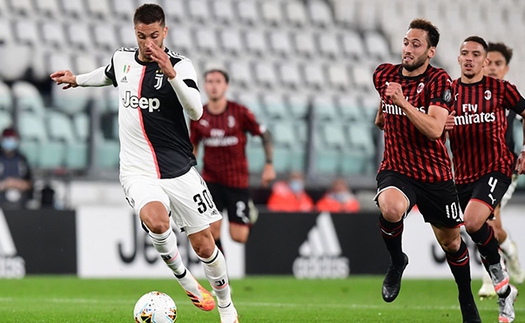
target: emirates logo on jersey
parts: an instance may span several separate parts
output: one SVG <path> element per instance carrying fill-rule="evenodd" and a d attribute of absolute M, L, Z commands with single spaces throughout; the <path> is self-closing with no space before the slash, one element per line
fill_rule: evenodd
<path fill-rule="evenodd" d="M 485 100 L 490 100 L 492 96 L 492 94 L 490 90 L 487 90 L 484 92 L 484 96 Z"/>

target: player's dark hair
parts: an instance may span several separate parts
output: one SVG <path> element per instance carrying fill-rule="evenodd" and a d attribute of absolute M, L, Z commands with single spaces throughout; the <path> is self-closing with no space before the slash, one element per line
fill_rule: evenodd
<path fill-rule="evenodd" d="M 484 48 L 485 52 L 489 51 L 488 50 L 488 46 L 486 42 L 482 37 L 476 36 L 469 36 L 463 41 L 466 42 L 475 42 L 479 44 Z"/>
<path fill-rule="evenodd" d="M 144 4 L 137 8 L 134 14 L 133 20 L 134 24 L 142 23 L 146 25 L 158 22 L 161 26 L 165 26 L 165 15 L 163 9 L 159 5 L 150 3 L 148 4 Z"/>
<path fill-rule="evenodd" d="M 507 65 L 509 64 L 513 55 L 513 49 L 509 47 L 503 43 L 495 43 L 489 42 L 487 52 L 497 52 L 501 53 L 504 57 Z"/>
<path fill-rule="evenodd" d="M 215 72 L 217 72 L 223 75 L 227 84 L 229 83 L 229 76 L 227 72 L 221 69 L 209 69 L 211 70 L 207 70 L 204 74 L 204 78 L 206 78 L 208 74 Z"/>
<path fill-rule="evenodd" d="M 429 44 L 429 47 L 433 47 L 432 46 L 436 47 L 439 43 L 440 35 L 438 28 L 429 21 L 425 19 L 419 18 L 412 20 L 410 24 L 408 29 L 419 29 L 423 30 L 427 32 L 427 40 Z"/>

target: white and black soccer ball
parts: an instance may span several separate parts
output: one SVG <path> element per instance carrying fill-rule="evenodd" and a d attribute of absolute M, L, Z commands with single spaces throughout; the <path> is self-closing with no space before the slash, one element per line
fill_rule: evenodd
<path fill-rule="evenodd" d="M 143 295 L 137 302 L 134 308 L 134 318 L 136 323 L 174 323 L 177 319 L 177 308 L 175 303 L 171 297 L 163 292 L 156 291 L 152 291 Z"/>

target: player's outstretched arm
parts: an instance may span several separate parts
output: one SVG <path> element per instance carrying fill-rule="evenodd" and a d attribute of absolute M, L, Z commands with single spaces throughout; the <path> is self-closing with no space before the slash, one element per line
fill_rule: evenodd
<path fill-rule="evenodd" d="M 63 70 L 55 72 L 50 75 L 51 79 L 57 83 L 57 85 L 66 84 L 62 89 L 67 89 L 73 87 L 81 86 L 82 87 L 98 87 L 105 86 L 113 84 L 112 83 L 111 79 L 107 77 L 106 72 L 105 74 L 106 67 L 101 67 L 91 72 L 83 74 L 75 75 L 69 70 Z"/>

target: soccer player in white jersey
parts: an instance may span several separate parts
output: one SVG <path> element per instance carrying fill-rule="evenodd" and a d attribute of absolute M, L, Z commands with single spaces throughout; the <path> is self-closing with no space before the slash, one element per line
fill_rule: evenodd
<path fill-rule="evenodd" d="M 216 294 L 221 323 L 239 323 L 238 316 L 232 301 L 224 256 L 215 245 L 210 229 L 210 223 L 221 220 L 221 216 L 214 204 L 206 184 L 194 167 L 196 162 L 184 115 L 184 110 L 193 121 L 201 117 L 203 110 L 194 67 L 189 59 L 174 53 L 164 47 L 163 42 L 168 32 L 163 9 L 155 4 L 145 4 L 136 9 L 133 19 L 138 48 L 120 48 L 113 55 L 109 64 L 86 74 L 74 75 L 70 70 L 63 70 L 52 73 L 50 78 L 65 89 L 78 86 L 91 87 L 112 85 L 118 87 L 119 97 L 120 180 L 129 202 L 139 216 L 156 249 L 195 305 L 202 310 L 210 311 L 216 306 L 212 294 L 199 284 L 182 262 L 175 235 L 170 224 L 170 215 L 178 227 L 186 233 L 193 248 L 204 266 L 204 272 Z"/>

